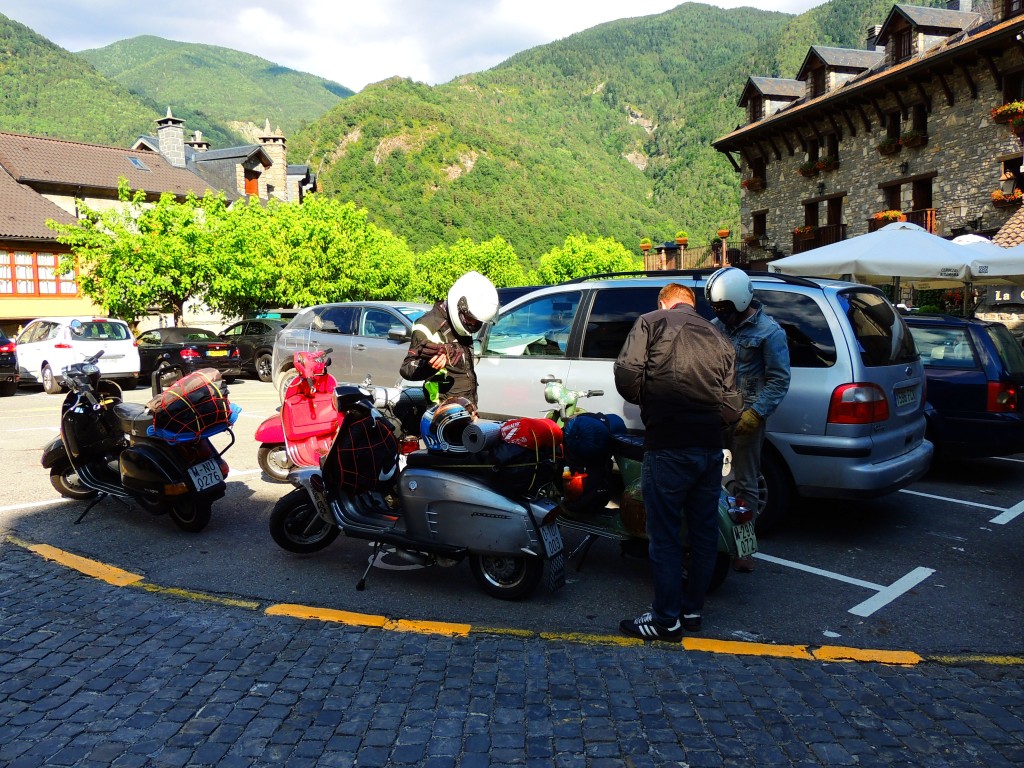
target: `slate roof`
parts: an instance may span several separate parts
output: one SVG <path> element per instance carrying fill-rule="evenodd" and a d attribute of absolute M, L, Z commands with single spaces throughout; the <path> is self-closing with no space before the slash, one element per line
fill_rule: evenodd
<path fill-rule="evenodd" d="M 746 106 L 751 90 L 756 90 L 763 96 L 770 99 L 797 99 L 804 95 L 806 86 L 804 82 L 799 80 L 767 77 L 749 76 L 738 105 L 742 107 Z"/>
<path fill-rule="evenodd" d="M 75 223 L 75 217 L 59 207 L 54 203 L 30 189 L 17 183 L 10 175 L 0 168 L 0 199 L 3 203 L 0 213 L 0 240 L 54 240 L 56 234 L 46 226 L 45 221 L 51 219 L 66 224 Z"/>
<path fill-rule="evenodd" d="M 890 11 L 879 33 L 877 40 L 878 45 L 884 45 L 890 34 L 892 22 L 898 17 L 904 18 L 913 26 L 917 28 L 932 28 L 953 32 L 967 29 L 982 18 L 979 13 L 957 11 L 940 8 L 924 7 L 896 4 Z"/>
<path fill-rule="evenodd" d="M 204 180 L 190 171 L 172 166 L 159 154 L 135 150 L 74 142 L 50 138 L 0 132 L 0 164 L 17 182 L 39 188 L 71 187 L 89 189 L 117 189 L 119 177 L 125 177 L 133 190 L 140 190 L 157 195 L 167 191 L 183 197 L 190 191 L 201 197 L 207 190 L 216 191 Z M 131 161 L 132 156 L 142 162 L 144 169 L 135 166 Z"/>
<path fill-rule="evenodd" d="M 872 51 L 861 49 L 849 49 L 812 45 L 808 51 L 797 75 L 797 80 L 805 80 L 810 63 L 813 58 L 820 59 L 829 69 L 843 69 L 864 71 L 869 70 L 884 62 L 885 53 L 881 51 Z"/>

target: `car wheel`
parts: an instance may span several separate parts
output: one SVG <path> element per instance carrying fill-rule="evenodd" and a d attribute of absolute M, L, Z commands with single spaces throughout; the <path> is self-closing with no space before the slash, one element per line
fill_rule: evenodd
<path fill-rule="evenodd" d="M 290 369 L 281 373 L 279 379 L 278 388 L 279 396 L 282 402 L 284 401 L 285 393 L 288 387 L 298 374 L 294 369 Z"/>
<path fill-rule="evenodd" d="M 61 383 L 56 378 L 49 364 L 45 364 L 42 368 L 41 373 L 41 378 L 44 391 L 49 394 L 59 394 L 61 391 Z"/>
<path fill-rule="evenodd" d="M 755 523 L 755 531 L 757 536 L 767 536 L 784 520 L 792 504 L 794 492 L 793 482 L 783 461 L 766 442 L 762 452 L 761 469 L 764 485 L 764 505 Z"/>
<path fill-rule="evenodd" d="M 4 382 L 0 385 L 0 397 L 9 397 L 16 394 L 18 387 L 18 382 L 14 381 Z"/>
<path fill-rule="evenodd" d="M 255 368 L 258 379 L 262 382 L 271 382 L 273 378 L 272 363 L 272 355 L 268 353 L 258 355 L 255 361 Z"/>

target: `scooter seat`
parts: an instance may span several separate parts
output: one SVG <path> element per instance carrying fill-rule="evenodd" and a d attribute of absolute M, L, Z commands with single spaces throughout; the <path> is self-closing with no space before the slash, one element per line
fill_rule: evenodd
<path fill-rule="evenodd" d="M 115 405 L 113 410 L 123 431 L 133 436 L 145 436 L 148 428 L 153 425 L 153 418 L 151 413 L 144 405 L 128 402 L 122 402 Z"/>
<path fill-rule="evenodd" d="M 479 476 L 491 475 L 496 471 L 496 467 L 489 458 L 486 452 L 477 454 L 469 453 L 456 453 L 432 451 L 421 449 L 406 455 L 407 467 L 411 468 L 438 469 L 449 471 L 456 471 Z"/>
<path fill-rule="evenodd" d="M 623 434 L 615 434 L 613 437 L 613 452 L 631 460 L 642 461 L 644 450 L 643 446 L 644 442 L 644 437 L 639 435 Z"/>

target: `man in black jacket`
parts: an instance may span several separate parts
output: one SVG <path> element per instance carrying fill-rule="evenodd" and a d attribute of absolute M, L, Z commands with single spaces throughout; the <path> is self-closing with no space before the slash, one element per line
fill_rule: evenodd
<path fill-rule="evenodd" d="M 721 487 L 723 456 L 723 425 L 737 420 L 743 401 L 737 389 L 733 345 L 720 331 L 696 312 L 694 292 L 688 287 L 672 283 L 660 290 L 657 309 L 638 318 L 625 342 L 614 367 L 616 389 L 627 402 L 639 404 L 645 431 L 642 489 L 647 518 L 650 560 L 655 588 L 651 611 L 619 624 L 623 633 L 647 640 L 679 641 L 684 630 L 699 631 L 704 600 L 714 569 L 718 538 L 717 509 Z M 691 556 L 685 595 L 682 587 L 683 551 L 680 536 L 684 513 Z"/>

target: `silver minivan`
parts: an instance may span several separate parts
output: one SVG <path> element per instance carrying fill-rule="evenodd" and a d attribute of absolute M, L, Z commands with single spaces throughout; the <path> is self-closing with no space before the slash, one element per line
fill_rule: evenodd
<path fill-rule="evenodd" d="M 272 358 L 273 381 L 281 393 L 294 375 L 293 357 L 296 351 L 331 349 L 329 372 L 341 383 L 360 383 L 370 376 L 374 384 L 392 386 L 401 380 L 399 370 L 407 352 L 414 322 L 429 310 L 431 305 L 411 302 L 367 301 L 323 304 L 303 309 L 276 335 Z"/>
<path fill-rule="evenodd" d="M 929 469 L 933 445 L 925 439 L 923 367 L 908 328 L 886 297 L 875 287 L 839 281 L 752 273 L 756 297 L 787 333 L 792 367 L 791 389 L 769 421 L 762 465 L 765 487 L 759 530 L 767 531 L 782 519 L 795 494 L 808 497 L 859 498 L 886 494 L 910 485 Z M 554 374 L 574 390 L 600 389 L 604 394 L 581 403 L 587 410 L 620 414 L 632 430 L 643 430 L 638 407 L 624 402 L 615 390 L 612 366 L 637 315 L 656 309 L 658 290 L 669 281 L 692 286 L 700 314 L 713 316 L 702 291 L 711 269 L 676 274 L 578 281 L 540 289 L 510 303 L 482 335 L 477 369 L 481 417 L 494 419 L 539 415 L 547 411 L 541 379 Z"/>

